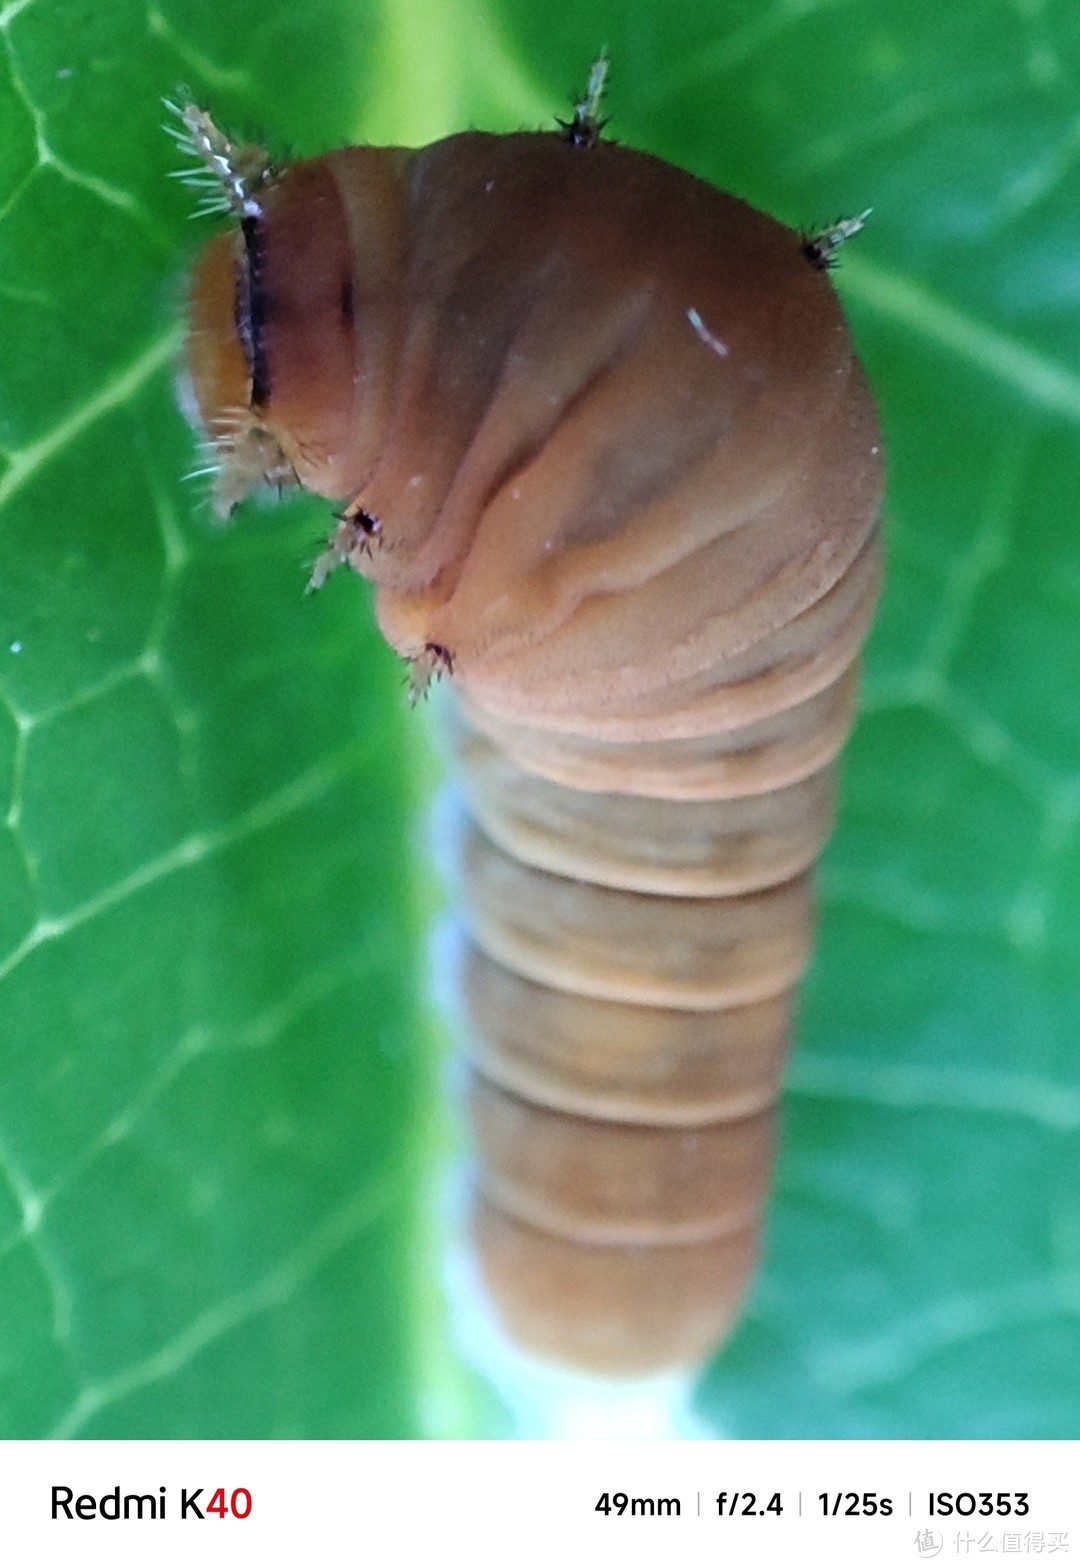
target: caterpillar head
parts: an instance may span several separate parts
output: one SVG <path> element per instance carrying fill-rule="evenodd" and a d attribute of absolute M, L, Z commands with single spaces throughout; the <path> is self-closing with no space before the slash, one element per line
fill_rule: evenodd
<path fill-rule="evenodd" d="M 183 128 L 176 137 L 197 165 L 178 172 L 204 193 L 200 212 L 228 212 L 238 221 L 232 230 L 215 236 L 203 250 L 192 279 L 186 356 L 186 405 L 209 443 L 216 509 L 225 516 L 254 489 L 300 484 L 327 496 L 346 495 L 351 481 L 347 454 L 357 379 L 353 340 L 353 243 L 331 156 L 281 168 L 261 148 L 231 141 L 204 111 L 189 105 L 177 109 Z M 377 205 L 381 179 L 395 164 L 393 151 L 352 149 L 353 159 L 378 166 L 367 187 Z"/>

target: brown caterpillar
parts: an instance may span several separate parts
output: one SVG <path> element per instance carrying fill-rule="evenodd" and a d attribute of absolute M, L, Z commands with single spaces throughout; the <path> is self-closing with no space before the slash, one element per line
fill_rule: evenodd
<path fill-rule="evenodd" d="M 852 721 L 858 658 L 879 589 L 880 440 L 875 411 L 825 268 L 858 219 L 808 239 L 682 171 L 600 138 L 600 66 L 570 124 L 548 134 L 460 134 L 422 149 L 350 147 L 278 170 L 260 149 L 233 145 L 200 109 L 182 108 L 182 140 L 239 226 L 209 242 L 194 276 L 187 364 L 198 415 L 216 450 L 218 504 L 226 511 L 255 485 L 296 483 L 338 502 L 340 522 L 313 580 L 345 561 L 376 584 L 378 623 L 423 690 L 434 675 L 453 676 L 455 745 L 472 820 L 464 850 L 464 899 L 471 944 L 464 980 L 476 1037 L 470 1108 L 480 1165 L 475 1241 L 502 1318 L 525 1346 L 594 1368 L 625 1373 L 696 1361 L 731 1324 L 753 1265 L 795 989 L 811 946 L 811 869 L 831 826 L 834 762 Z"/>

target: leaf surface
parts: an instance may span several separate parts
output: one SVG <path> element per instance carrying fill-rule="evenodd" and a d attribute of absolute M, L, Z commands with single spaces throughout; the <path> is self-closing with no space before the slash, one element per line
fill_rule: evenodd
<path fill-rule="evenodd" d="M 415 144 L 472 123 L 499 129 L 550 123 L 601 43 L 612 52 L 611 130 L 807 228 L 874 206 L 836 274 L 882 411 L 890 464 L 888 587 L 867 660 L 863 714 L 848 754 L 840 825 L 821 874 L 822 923 L 790 1078 L 764 1267 L 740 1330 L 701 1380 L 698 1409 L 714 1431 L 749 1437 L 1080 1437 L 1080 535 L 1075 522 L 1080 421 L 1080 183 L 1076 113 L 1080 19 L 1068 6 L 692 0 L 682 7 L 513 0 L 286 5 L 13 0 L 0 16 L 0 811 L 0 1436 L 473 1436 L 504 1429 L 458 1372 L 438 1303 L 439 1247 L 426 1196 L 438 1144 L 430 1008 L 420 995 L 428 877 L 416 824 L 422 751 L 358 584 L 336 579 L 312 602 L 300 590 L 326 527 L 325 507 L 248 508 L 235 528 L 216 532 L 183 475 L 195 458 L 172 391 L 185 267 L 205 230 L 189 222 L 159 104 L 182 80 L 224 120 L 303 153 L 359 137 Z"/>

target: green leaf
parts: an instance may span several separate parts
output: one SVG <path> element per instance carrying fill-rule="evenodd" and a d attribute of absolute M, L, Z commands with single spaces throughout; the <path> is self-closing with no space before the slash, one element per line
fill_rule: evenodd
<path fill-rule="evenodd" d="M 408 852 L 416 784 L 400 671 L 374 632 L 365 597 L 354 582 L 306 601 L 303 574 L 329 527 L 324 506 L 252 511 L 228 531 L 214 526 L 198 488 L 181 480 L 196 459 L 172 392 L 186 264 L 206 229 L 190 224 L 160 101 L 182 75 L 227 115 L 257 121 L 274 105 L 279 138 L 320 144 L 344 136 L 357 99 L 363 36 L 343 6 L 305 9 L 303 24 L 257 6 L 152 8 L 10 4 L 2 14 L 4 162 L 0 284 L 8 347 L 0 374 L 0 643 L 4 890 L 0 966 L 0 1433 L 6 1436 L 403 1436 L 420 1432 L 429 1299 L 415 1272 L 431 1046 L 413 978 L 424 928 Z"/>
<path fill-rule="evenodd" d="M 419 988 L 431 892 L 417 821 L 427 756 L 355 579 L 303 599 L 304 572 L 326 533 L 325 507 L 250 508 L 219 532 L 184 474 L 196 459 L 171 391 L 186 267 L 205 230 L 189 221 L 159 103 L 182 80 L 225 121 L 303 153 L 359 137 L 412 144 L 473 123 L 500 129 L 550 122 L 603 43 L 610 49 L 612 134 L 683 164 L 802 227 L 875 207 L 835 274 L 882 408 L 890 463 L 888 587 L 867 663 L 863 716 L 849 752 L 841 824 L 822 873 L 823 919 L 792 1069 L 764 1266 L 741 1328 L 702 1379 L 698 1409 L 713 1429 L 740 1436 L 1080 1437 L 1080 703 L 1080 544 L 1073 518 L 1080 418 L 1080 212 L 1075 104 L 1080 21 L 1066 6 L 693 0 L 684 5 L 477 0 L 310 4 L 9 0 L 0 15 L 0 804 L 0 1436 L 199 1437 L 480 1435 L 505 1428 L 458 1365 L 440 1299 L 441 1241 L 428 1196 L 443 1143 L 434 1020 Z"/>

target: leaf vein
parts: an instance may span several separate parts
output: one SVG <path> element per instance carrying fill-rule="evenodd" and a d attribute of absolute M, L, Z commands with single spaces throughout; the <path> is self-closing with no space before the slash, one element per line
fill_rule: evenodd
<path fill-rule="evenodd" d="M 73 409 L 56 425 L 29 446 L 11 455 L 11 465 L 0 481 L 0 508 L 12 500 L 42 467 L 98 420 L 128 403 L 178 352 L 182 339 L 180 324 L 175 324 L 159 334 L 123 369 L 110 376 L 95 394 Z"/>
<path fill-rule="evenodd" d="M 251 1286 L 208 1308 L 190 1327 L 141 1360 L 84 1389 L 58 1421 L 50 1436 L 57 1439 L 75 1437 L 96 1415 L 146 1387 L 176 1375 L 209 1346 L 254 1319 L 286 1303 L 327 1262 L 382 1217 L 394 1194 L 391 1184 L 384 1178 L 364 1188 L 322 1223 L 305 1243 L 291 1252 Z"/>
<path fill-rule="evenodd" d="M 257 803 L 229 823 L 210 831 L 192 834 L 62 916 L 42 918 L 0 965 L 1 982 L 32 952 L 47 942 L 58 940 L 164 878 L 205 861 L 262 832 L 310 804 L 356 768 L 363 751 L 362 743 L 354 742 Z"/>
<path fill-rule="evenodd" d="M 1041 407 L 1064 417 L 1070 424 L 1080 424 L 1080 376 L 937 295 L 916 280 L 854 254 L 843 263 L 843 291 L 882 316 L 975 365 Z"/>

